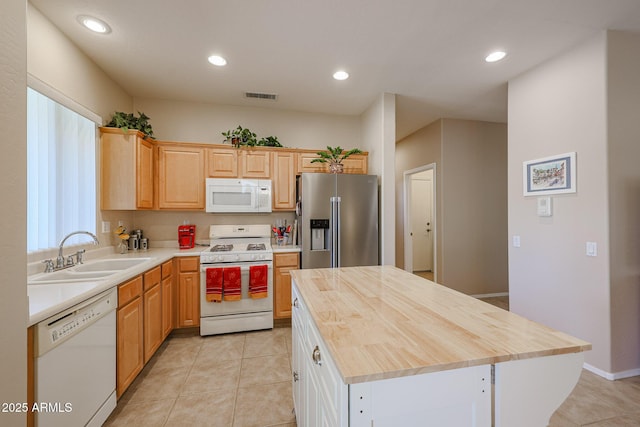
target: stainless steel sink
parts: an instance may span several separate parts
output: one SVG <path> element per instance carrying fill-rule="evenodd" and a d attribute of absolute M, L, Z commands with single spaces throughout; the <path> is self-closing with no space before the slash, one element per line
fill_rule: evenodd
<path fill-rule="evenodd" d="M 114 271 L 118 271 L 133 267 L 151 259 L 147 257 L 141 258 L 124 258 L 102 259 L 81 264 L 72 269 L 78 272 L 91 272 Z"/>
<path fill-rule="evenodd" d="M 105 280 L 112 275 L 150 260 L 152 258 L 146 257 L 140 258 L 120 258 L 100 259 L 71 267 L 66 269 L 48 273 L 43 273 L 32 276 L 28 278 L 28 285 L 69 283 Z"/>

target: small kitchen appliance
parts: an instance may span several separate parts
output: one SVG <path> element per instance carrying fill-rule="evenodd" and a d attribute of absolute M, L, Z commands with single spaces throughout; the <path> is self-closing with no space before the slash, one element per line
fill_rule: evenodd
<path fill-rule="evenodd" d="M 271 245 L 271 225 L 210 225 L 210 247 L 200 253 L 200 291 L 201 295 L 200 302 L 201 307 L 200 332 L 201 336 L 235 332 L 266 329 L 273 329 L 273 253 Z M 210 303 L 207 299 L 207 270 L 211 269 L 231 271 L 236 268 L 240 269 L 240 283 L 239 298 Z M 250 296 L 250 281 L 251 271 L 258 268 L 266 270 L 266 297 L 254 298 Z"/>
<path fill-rule="evenodd" d="M 178 241 L 180 249 L 192 249 L 195 245 L 195 233 L 196 225 L 185 225 L 187 224 L 178 226 Z"/>

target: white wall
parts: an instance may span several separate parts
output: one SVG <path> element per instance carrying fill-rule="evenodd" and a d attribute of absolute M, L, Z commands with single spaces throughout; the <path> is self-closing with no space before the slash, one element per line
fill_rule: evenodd
<path fill-rule="evenodd" d="M 0 321 L 1 327 L 0 364 L 0 402 L 26 402 L 26 363 L 27 359 L 26 336 L 28 311 L 26 285 L 26 82 L 26 2 L 22 0 L 3 0 L 0 5 L 0 87 L 2 98 L 0 105 L 0 129 L 2 129 L 0 165 L 3 178 L 0 182 L 0 196 L 5 202 L 0 205 L 0 216 L 4 221 L 3 235 L 0 241 L 0 256 L 2 260 L 2 276 L 0 286 Z M 0 425 L 26 425 L 25 414 L 0 412 Z"/>
<path fill-rule="evenodd" d="M 134 111 L 144 112 L 149 118 L 154 130 L 154 135 L 160 140 L 209 143 L 222 143 L 224 139 L 220 132 L 234 129 L 239 125 L 256 133 L 258 137 L 277 136 L 280 143 L 285 147 L 323 149 L 327 146 L 340 146 L 344 148 L 360 147 L 360 136 L 359 117 L 309 113 L 263 108 L 231 106 L 140 98 L 134 98 Z"/>
<path fill-rule="evenodd" d="M 603 33 L 570 51 L 528 72 L 509 82 L 508 110 L 509 116 L 508 139 L 508 196 L 509 236 L 521 235 L 521 248 L 509 247 L 509 286 L 511 311 L 593 343 L 593 350 L 586 354 L 586 363 L 606 371 L 611 370 L 611 316 L 609 286 L 609 215 L 608 211 L 606 93 L 606 37 Z M 577 152 L 577 193 L 552 197 L 553 217 L 545 218 L 536 216 L 536 198 L 522 196 L 522 162 L 534 159 L 573 151 Z M 586 241 L 598 242 L 598 257 L 586 257 L 585 250 Z"/>
<path fill-rule="evenodd" d="M 365 150 L 369 151 L 369 174 L 379 175 L 380 191 L 379 195 L 380 211 L 380 227 L 379 231 L 380 249 L 380 264 L 395 265 L 395 133 L 395 94 L 384 93 L 361 115 L 362 139 L 362 144 Z"/>
<path fill-rule="evenodd" d="M 96 114 L 102 117 L 105 122 L 110 120 L 114 110 L 131 111 L 132 103 L 132 98 L 108 76 L 88 57 L 33 6 L 29 3 L 28 12 L 28 42 L 27 51 L 28 73 L 55 89 Z"/>
<path fill-rule="evenodd" d="M 640 52 L 640 35 L 620 32 L 609 32 L 607 48 L 608 62 L 608 148 L 610 237 L 611 241 L 610 259 L 611 269 L 612 372 L 640 375 L 640 165 L 640 144 L 638 140 L 640 133 Z"/>

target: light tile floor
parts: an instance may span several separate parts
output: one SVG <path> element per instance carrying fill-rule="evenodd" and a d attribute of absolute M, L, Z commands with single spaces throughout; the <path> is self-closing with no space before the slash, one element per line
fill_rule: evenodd
<path fill-rule="evenodd" d="M 291 383 L 291 327 L 284 327 L 271 330 L 203 337 L 196 335 L 173 334 L 169 337 L 120 399 L 116 408 L 104 426 L 178 426 L 263 427 L 267 426 L 295 427 Z"/>
<path fill-rule="evenodd" d="M 291 330 L 289 326 L 266 331 L 250 332 L 207 337 L 196 335 L 173 334 L 168 338 L 120 400 L 105 426 L 163 426 L 280 427 L 295 427 L 291 385 Z M 579 383 L 569 397 L 551 418 L 549 427 L 623 427 L 640 426 L 640 377 L 609 381 L 583 369 Z M 486 301 L 508 309 L 508 297 L 500 297 Z"/>

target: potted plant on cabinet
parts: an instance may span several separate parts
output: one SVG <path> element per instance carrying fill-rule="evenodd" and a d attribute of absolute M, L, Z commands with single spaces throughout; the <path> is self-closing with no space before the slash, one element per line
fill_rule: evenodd
<path fill-rule="evenodd" d="M 149 122 L 150 118 L 143 113 L 138 111 L 139 117 L 137 117 L 133 114 L 116 111 L 109 123 L 104 126 L 109 127 L 114 127 L 121 128 L 125 134 L 130 129 L 134 129 L 142 132 L 145 136 L 145 138 L 154 138 L 152 126 Z"/>
<path fill-rule="evenodd" d="M 327 146 L 327 151 L 321 151 L 316 153 L 321 157 L 311 160 L 311 163 L 329 163 L 329 169 L 331 173 L 343 173 L 344 169 L 344 164 L 341 164 L 343 160 L 354 154 L 361 154 L 362 152 L 360 149 L 356 148 L 350 150 L 343 153 L 343 149 L 341 147 L 337 146 L 334 148 Z"/>
<path fill-rule="evenodd" d="M 257 135 L 249 130 L 248 128 L 243 128 L 242 126 L 238 126 L 235 130 L 229 130 L 226 132 L 222 132 L 226 142 L 230 142 L 233 146 L 238 148 L 243 145 L 251 146 L 255 146 L 257 143 Z"/>

